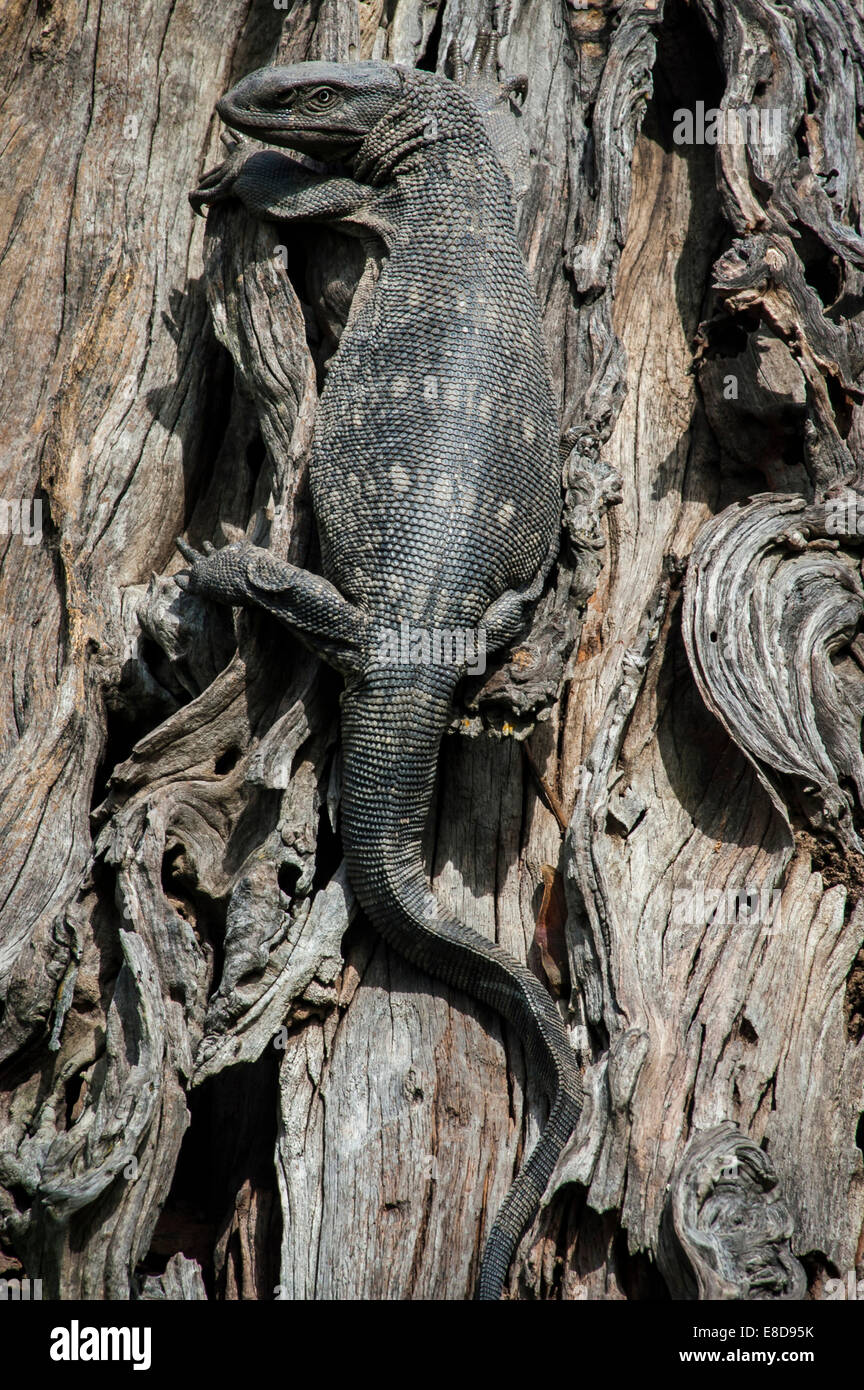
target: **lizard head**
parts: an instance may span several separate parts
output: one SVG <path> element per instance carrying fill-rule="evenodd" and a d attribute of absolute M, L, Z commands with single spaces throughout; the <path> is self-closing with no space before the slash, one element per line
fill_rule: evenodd
<path fill-rule="evenodd" d="M 336 159 L 350 154 L 402 96 L 402 83 L 398 72 L 387 64 L 371 61 L 343 64 L 316 61 L 258 69 L 241 80 L 217 104 L 217 112 L 229 127 L 257 139 L 310 154 L 320 159 Z"/>

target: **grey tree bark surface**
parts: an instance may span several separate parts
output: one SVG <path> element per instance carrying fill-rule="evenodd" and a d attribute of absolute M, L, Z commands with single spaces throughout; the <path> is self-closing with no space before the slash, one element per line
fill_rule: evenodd
<path fill-rule="evenodd" d="M 230 207 L 194 220 L 186 193 L 220 156 L 214 102 L 242 74 L 275 60 L 378 58 L 433 68 L 485 90 L 519 197 L 518 226 L 542 310 L 561 413 L 564 527 L 560 560 L 525 641 L 464 691 L 443 756 L 427 863 L 444 905 L 530 963 L 561 1002 L 586 1075 L 586 1112 L 511 1273 L 511 1298 L 813 1298 L 864 1261 L 864 761 L 864 595 L 860 567 L 864 432 L 864 11 L 859 0 L 511 0 L 298 0 L 283 9 L 261 0 L 6 1 L 0 14 L 2 401 L 0 420 L 0 1272 L 42 1278 L 46 1298 L 463 1298 L 470 1295 L 485 1233 L 544 1115 L 518 1044 L 491 1013 L 410 970 L 356 910 L 339 851 L 338 679 L 268 619 L 220 612 L 176 588 L 177 535 L 220 543 L 247 536 L 313 568 L 316 544 L 303 470 L 319 388 L 364 264 L 356 245 L 322 228 L 289 240 Z M 675 140 L 700 102 L 727 121 L 720 143 Z M 496 52 L 502 75 L 528 75 L 527 94 L 496 103 Z M 21 534 L 18 503 L 42 505 L 41 543 Z M 757 113 L 738 139 L 729 113 Z"/>

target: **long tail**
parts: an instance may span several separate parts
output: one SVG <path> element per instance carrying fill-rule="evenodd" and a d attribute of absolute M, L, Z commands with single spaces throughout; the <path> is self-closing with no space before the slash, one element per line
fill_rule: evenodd
<path fill-rule="evenodd" d="M 343 835 L 350 878 L 359 901 L 385 939 L 411 963 L 492 1007 L 518 1030 L 532 1064 L 552 1096 L 552 1108 L 538 1143 L 522 1167 L 496 1217 L 483 1254 L 476 1295 L 481 1300 L 499 1299 L 519 1240 L 534 1217 L 557 1160 L 579 1118 L 582 1102 L 581 1076 L 556 1007 L 537 977 L 496 944 L 439 910 L 423 871 L 422 840 L 433 790 L 440 741 L 450 715 L 452 682 L 433 670 L 415 667 L 403 675 L 391 673 L 343 697 L 344 784 L 342 810 Z"/>

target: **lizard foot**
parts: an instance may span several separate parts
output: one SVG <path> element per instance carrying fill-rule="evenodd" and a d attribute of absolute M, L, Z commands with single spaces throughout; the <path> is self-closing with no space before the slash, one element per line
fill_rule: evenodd
<path fill-rule="evenodd" d="M 204 205 L 224 201 L 231 197 L 234 184 L 250 151 L 251 142 L 244 138 L 225 132 L 220 139 L 228 152 L 227 157 L 223 162 L 204 174 L 198 187 L 188 195 L 190 203 L 197 214 L 203 215 Z"/>
<path fill-rule="evenodd" d="M 246 543 L 230 545 L 217 551 L 209 540 L 203 543 L 201 552 L 196 550 L 184 540 L 179 539 L 176 545 L 190 566 L 189 570 L 178 571 L 173 577 L 181 590 L 213 598 L 224 603 L 237 603 L 246 595 L 245 568 L 239 563 L 251 547 Z"/>
<path fill-rule="evenodd" d="M 483 32 L 478 35 L 470 63 L 466 61 L 455 39 L 451 40 L 445 58 L 445 68 L 449 68 L 453 80 L 462 86 L 481 116 L 498 158 L 510 180 L 515 198 L 520 199 L 529 187 L 531 176 L 530 145 L 523 125 L 520 102 L 524 104 L 528 88 L 527 75 L 504 76 L 500 74 L 499 49 L 505 31 Z"/>

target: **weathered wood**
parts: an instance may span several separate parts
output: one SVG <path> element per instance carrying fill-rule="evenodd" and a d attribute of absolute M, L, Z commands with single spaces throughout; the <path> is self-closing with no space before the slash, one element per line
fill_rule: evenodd
<path fill-rule="evenodd" d="M 658 1254 L 673 1297 L 688 1299 L 762 1299 L 800 1300 L 806 1292 L 806 1273 L 788 1250 L 794 1225 L 786 1205 L 776 1195 L 777 1178 L 770 1161 L 756 1144 L 737 1133 L 735 1126 L 727 1122 L 700 1134 L 690 1145 L 672 1184 Z"/>
<path fill-rule="evenodd" d="M 860 1261 L 864 1190 L 861 1144 L 864 770 L 859 504 L 864 505 L 864 252 L 858 222 L 864 179 L 857 115 L 864 105 L 864 18 L 839 0 L 596 1 L 298 0 L 286 11 L 252 0 L 100 6 L 9 0 L 0 19 L 5 114 L 0 282 L 5 337 L 0 498 L 42 502 L 43 543 L 0 535 L 0 1267 L 43 1279 L 46 1296 L 102 1298 L 459 1298 L 470 1294 L 485 1231 L 544 1115 L 518 1044 L 492 1014 L 408 969 L 357 915 L 339 849 L 338 681 L 269 619 L 227 615 L 176 589 L 177 535 L 219 543 L 246 535 L 315 566 L 304 466 L 319 387 L 365 265 L 355 244 L 321 229 L 293 238 L 226 208 L 195 222 L 185 194 L 219 157 L 214 102 L 236 77 L 268 61 L 368 57 L 435 67 L 481 92 L 518 193 L 518 225 L 541 305 L 561 412 L 564 543 L 559 565 L 524 641 L 463 693 L 445 749 L 427 860 L 441 901 L 536 968 L 559 998 L 586 1073 L 586 1112 L 511 1275 L 513 1298 L 796 1297 Z M 768 133 L 716 145 L 675 143 L 676 114 L 697 104 L 780 114 Z M 729 1241 L 705 1233 L 706 1173 L 712 1193 L 775 1241 L 773 1275 L 753 1281 Z M 505 76 L 529 78 L 498 100 L 496 50 Z"/>

